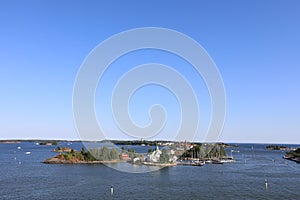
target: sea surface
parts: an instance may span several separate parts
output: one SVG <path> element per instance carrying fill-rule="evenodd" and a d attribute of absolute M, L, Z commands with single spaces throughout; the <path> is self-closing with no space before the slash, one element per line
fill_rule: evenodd
<path fill-rule="evenodd" d="M 36 145 L 33 141 L 13 144 L 0 144 L 0 199 L 96 199 L 209 199 L 300 199 L 300 164 L 283 159 L 285 151 L 278 151 L 266 150 L 264 144 L 238 144 L 239 148 L 227 148 L 228 154 L 233 149 L 233 155 L 237 162 L 220 165 L 207 164 L 202 167 L 188 166 L 179 166 L 164 168 L 160 170 L 146 173 L 128 173 L 116 170 L 101 164 L 54 165 L 41 163 L 46 159 L 57 154 L 50 151 L 56 146 L 50 146 Z M 83 145 L 79 141 L 68 145 L 71 147 L 80 150 Z M 140 152 L 146 152 L 150 147 L 130 146 Z M 114 186 L 114 196 L 110 196 L 110 185 Z M 67 143 L 59 143 L 60 147 L 67 146 Z M 126 163 L 117 163 L 120 165 L 125 167 Z M 267 178 L 268 186 L 267 190 L 265 184 Z M 288 145 L 294 147 L 299 145 Z"/>

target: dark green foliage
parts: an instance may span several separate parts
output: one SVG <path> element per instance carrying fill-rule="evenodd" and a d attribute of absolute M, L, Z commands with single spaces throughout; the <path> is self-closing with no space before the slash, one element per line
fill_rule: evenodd
<path fill-rule="evenodd" d="M 125 147 L 121 147 L 122 153 L 126 153 L 126 151 Z"/>
<path fill-rule="evenodd" d="M 148 149 L 148 154 L 150 154 L 154 151 L 152 149 Z"/>
<path fill-rule="evenodd" d="M 300 148 L 295 149 L 297 150 L 293 150 L 286 153 L 287 155 L 292 156 L 300 157 Z"/>
<path fill-rule="evenodd" d="M 130 158 L 134 158 L 136 155 L 136 151 L 132 149 L 128 149 L 128 155 Z"/>
<path fill-rule="evenodd" d="M 105 147 L 97 148 L 90 149 L 89 153 L 94 156 L 97 160 L 102 161 L 112 160 L 119 159 L 120 157 L 120 152 L 114 148 L 108 149 L 110 148 L 103 146 Z"/>
<path fill-rule="evenodd" d="M 296 154 L 300 154 L 300 148 L 298 148 L 294 151 Z"/>
<path fill-rule="evenodd" d="M 168 152 L 168 150 L 164 149 L 162 149 L 162 154 L 160 156 L 160 162 L 163 163 L 168 163 L 170 159 Z"/>
<path fill-rule="evenodd" d="M 227 156 L 225 148 L 221 145 L 205 144 L 207 145 L 202 144 L 204 145 L 197 145 L 190 149 L 184 152 L 181 156 L 181 158 L 200 158 L 198 159 L 207 158 L 216 158 L 225 157 Z"/>
<path fill-rule="evenodd" d="M 70 160 L 71 158 L 71 154 L 67 153 L 69 154 L 64 154 L 64 158 L 67 160 Z"/>
<path fill-rule="evenodd" d="M 119 159 L 120 155 L 120 153 L 114 148 L 112 148 L 110 152 L 110 159 L 115 160 L 115 159 Z"/>
<path fill-rule="evenodd" d="M 85 150 L 83 147 L 80 152 L 78 152 L 73 149 L 72 148 L 70 152 L 67 152 L 63 154 L 63 155 L 66 160 L 72 160 L 89 161 L 94 161 L 96 160 L 93 156 L 89 151 L 85 151 Z"/>
<path fill-rule="evenodd" d="M 287 147 L 285 146 L 273 145 L 269 145 L 265 147 L 270 150 L 276 150 L 287 149 Z"/>

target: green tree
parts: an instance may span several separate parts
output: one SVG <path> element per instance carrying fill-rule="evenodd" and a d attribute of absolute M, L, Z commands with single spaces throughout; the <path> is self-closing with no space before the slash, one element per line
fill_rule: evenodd
<path fill-rule="evenodd" d="M 119 152 L 114 148 L 112 148 L 110 152 L 110 159 L 114 160 L 119 158 Z"/>
<path fill-rule="evenodd" d="M 128 155 L 130 158 L 134 158 L 136 155 L 136 151 L 132 149 L 128 149 Z"/>
<path fill-rule="evenodd" d="M 85 154 L 85 150 L 84 147 L 82 147 L 80 152 L 83 156 Z"/>
<path fill-rule="evenodd" d="M 163 163 L 168 163 L 170 159 L 168 152 L 166 149 L 162 149 L 162 152 L 160 156 L 160 162 Z"/>
<path fill-rule="evenodd" d="M 121 147 L 122 153 L 126 153 L 126 151 L 125 147 L 121 146 L 123 147 Z"/>
<path fill-rule="evenodd" d="M 200 159 L 205 158 L 207 154 L 206 154 L 205 149 L 202 144 L 199 149 L 199 157 Z"/>
<path fill-rule="evenodd" d="M 148 149 L 148 154 L 152 154 L 153 150 L 152 149 Z"/>
<path fill-rule="evenodd" d="M 71 154 L 67 153 L 68 154 L 64 154 L 65 161 L 66 160 L 71 160 Z"/>
<path fill-rule="evenodd" d="M 220 157 L 226 157 L 227 153 L 226 155 L 226 151 L 225 148 L 221 146 L 220 149 Z"/>

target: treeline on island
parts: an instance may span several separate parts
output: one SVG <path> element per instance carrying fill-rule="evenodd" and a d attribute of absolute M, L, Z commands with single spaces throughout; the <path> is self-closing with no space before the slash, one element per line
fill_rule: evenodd
<path fill-rule="evenodd" d="M 51 164 L 63 164 L 84 163 L 92 163 L 98 160 L 88 151 L 86 151 L 83 147 L 80 152 L 70 148 L 62 148 L 58 146 L 57 148 L 52 151 L 60 153 L 51 158 L 45 160 L 44 163 Z"/>
<path fill-rule="evenodd" d="M 298 163 L 300 163 L 300 148 L 295 149 L 297 150 L 293 150 L 285 153 L 287 154 L 283 157 L 286 159 L 294 161 Z"/>
<path fill-rule="evenodd" d="M 221 145 L 201 144 L 203 145 L 198 145 L 194 146 L 188 150 L 184 151 L 184 152 L 180 157 L 180 159 L 199 158 L 197 159 L 215 158 L 223 158 L 227 157 L 227 155 L 225 147 Z"/>
<path fill-rule="evenodd" d="M 176 163 L 177 159 L 184 160 L 191 160 L 191 161 L 196 159 L 202 161 L 224 159 L 228 159 L 226 152 L 226 145 L 222 144 L 191 144 L 179 142 L 180 143 L 170 143 L 169 146 L 166 146 L 160 149 L 157 145 L 155 149 L 151 148 L 148 149 L 148 153 L 138 153 L 133 149 L 127 149 L 123 146 L 120 148 L 115 148 L 108 146 L 102 146 L 95 148 L 91 148 L 87 150 L 83 147 L 79 152 L 69 147 L 62 147 L 58 146 L 52 151 L 60 153 L 55 156 L 55 157 L 45 160 L 44 163 L 54 164 L 65 163 L 84 163 L 123 162 L 128 161 L 137 164 L 146 162 L 151 163 Z"/>
<path fill-rule="evenodd" d="M 267 148 L 265 149 L 272 150 L 288 150 L 288 147 L 280 145 L 269 145 L 265 147 Z"/>
<path fill-rule="evenodd" d="M 98 148 L 92 148 L 88 150 L 86 150 L 83 146 L 80 152 L 73 149 L 65 147 L 61 148 L 63 147 L 58 146 L 57 148 L 52 151 L 57 152 L 59 152 L 59 154 L 52 158 L 47 159 L 43 162 L 48 164 L 71 163 L 93 163 L 108 162 L 110 161 L 119 162 L 125 159 L 121 156 L 125 154 L 128 155 L 128 158 L 133 158 L 137 156 L 136 152 L 134 150 L 130 149 L 126 150 L 123 146 L 122 148 L 122 152 L 121 152 L 114 148 L 109 148 L 105 146 Z"/>

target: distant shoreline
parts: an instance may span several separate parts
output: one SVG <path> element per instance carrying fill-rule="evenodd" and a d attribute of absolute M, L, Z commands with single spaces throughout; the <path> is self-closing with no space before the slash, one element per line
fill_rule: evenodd
<path fill-rule="evenodd" d="M 146 143 L 150 145 L 147 146 L 155 146 L 157 142 L 158 143 L 163 142 L 161 143 L 174 142 L 185 142 L 183 141 L 160 140 L 112 140 L 92 141 L 81 140 L 55 139 L 0 139 L 0 144 L 8 144 L 26 142 L 39 142 L 37 143 L 46 142 L 99 142 L 99 143 L 103 142 L 112 143 L 118 145 L 141 145 Z M 300 145 L 300 143 L 286 143 L 266 142 L 208 142 L 202 141 L 204 142 L 192 141 L 185 141 L 196 144 L 211 143 L 215 143 L 228 145 L 245 144 L 251 144 L 270 145 Z"/>
<path fill-rule="evenodd" d="M 49 164 L 111 164 L 115 163 L 126 162 L 125 160 L 113 160 L 101 161 L 95 160 L 97 161 L 81 161 L 75 160 L 77 161 L 71 160 L 64 160 L 54 157 L 52 158 L 47 159 L 42 163 Z"/>

